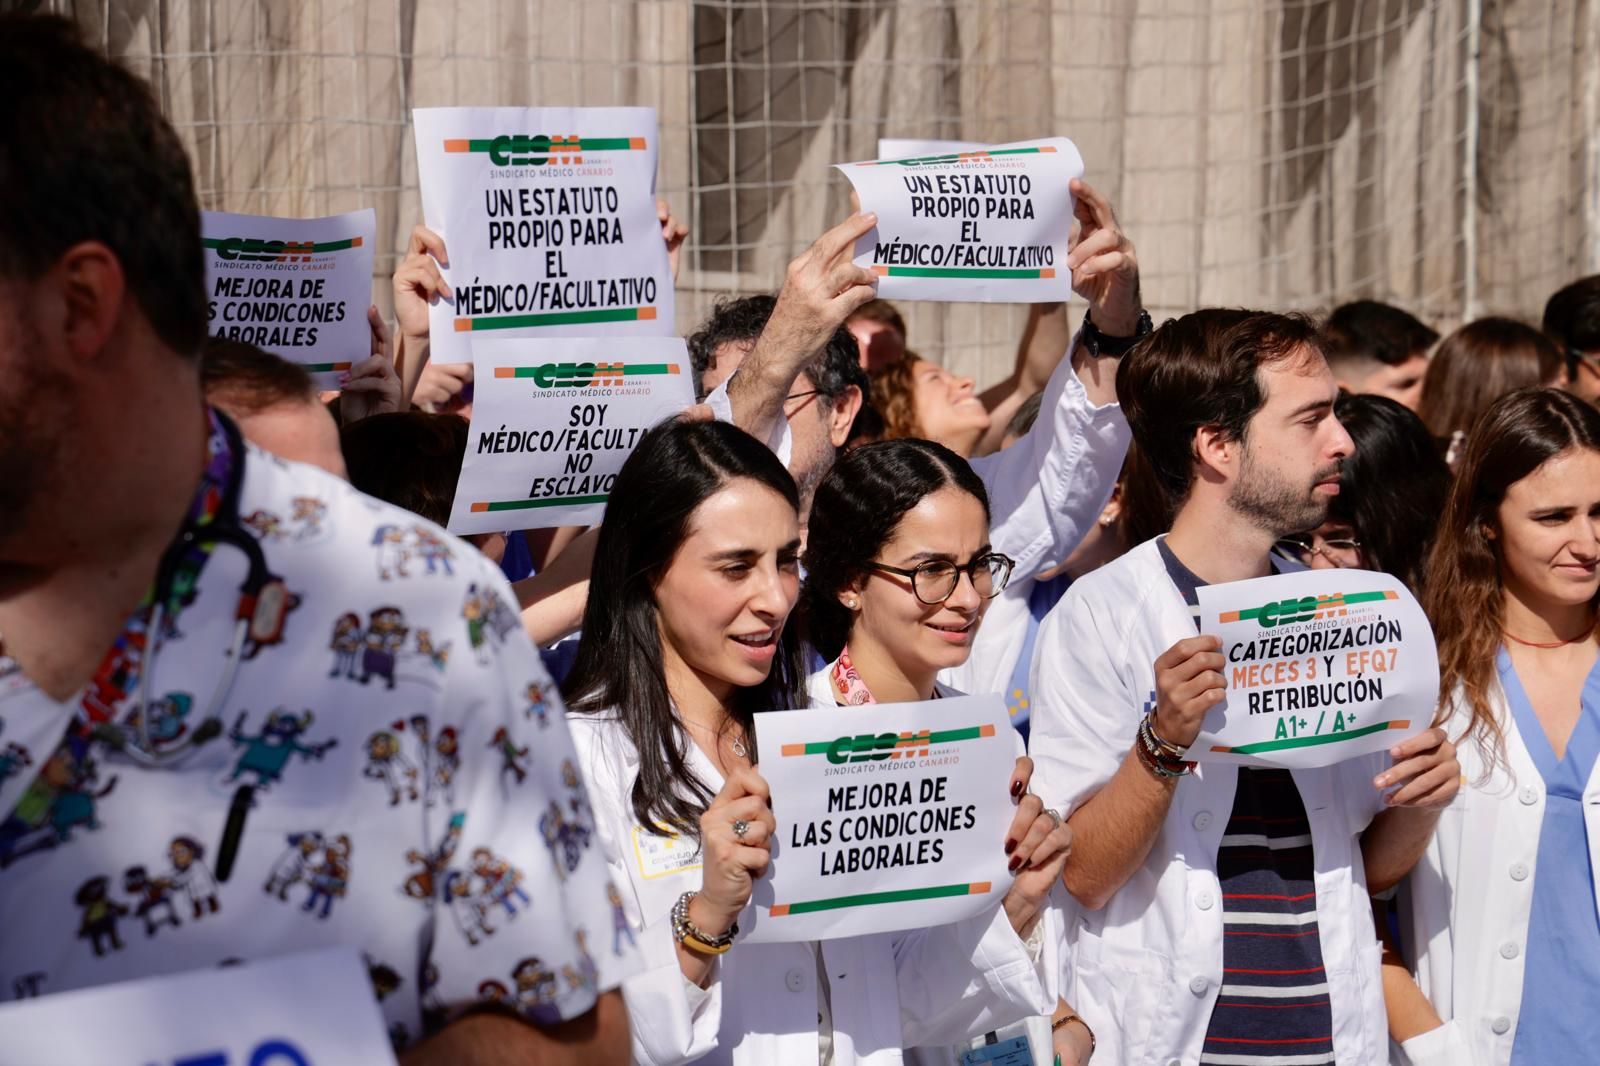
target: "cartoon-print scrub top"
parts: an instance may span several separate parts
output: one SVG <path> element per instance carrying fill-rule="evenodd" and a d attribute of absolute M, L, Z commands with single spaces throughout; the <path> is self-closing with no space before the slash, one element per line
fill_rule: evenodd
<path fill-rule="evenodd" d="M 248 635 L 226 705 L 216 707 L 249 564 L 246 553 L 226 543 L 181 551 L 158 613 L 147 595 L 85 689 L 60 704 L 39 691 L 0 650 L 0 935 L 0 1000 L 27 997 L 341 944 L 361 949 L 394 1041 L 402 1047 L 471 1007 L 492 1001 L 543 1024 L 579 1016 L 635 967 L 633 946 L 612 936 L 621 904 L 594 842 L 594 818 L 558 697 L 526 635 L 504 576 L 470 546 L 416 516 L 364 496 L 334 477 L 242 444 L 231 424 L 213 413 L 207 467 L 188 517 L 188 529 L 227 519 L 226 490 L 243 462 L 237 519 L 288 592 L 282 626 Z M 142 751 L 164 758 L 155 768 L 133 758 Z"/>

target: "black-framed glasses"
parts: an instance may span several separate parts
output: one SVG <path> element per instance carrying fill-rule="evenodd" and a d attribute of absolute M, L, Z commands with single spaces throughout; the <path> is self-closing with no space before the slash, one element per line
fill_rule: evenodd
<path fill-rule="evenodd" d="M 1320 555 L 1336 568 L 1358 568 L 1361 562 L 1360 554 L 1362 546 L 1358 540 L 1343 538 L 1323 538 L 1315 534 L 1304 537 L 1283 538 L 1276 542 L 1276 548 L 1281 554 L 1298 560 L 1308 566 L 1316 555 Z"/>
<path fill-rule="evenodd" d="M 1002 553 L 988 552 L 975 557 L 965 565 L 959 565 L 947 560 L 930 560 L 908 569 L 875 562 L 867 564 L 869 569 L 910 579 L 913 593 L 919 601 L 930 606 L 942 605 L 955 592 L 962 574 L 966 574 L 980 597 L 990 599 L 998 595 L 1006 586 L 1015 564 L 1014 560 Z"/>
<path fill-rule="evenodd" d="M 1577 368 L 1581 366 L 1600 379 L 1600 359 L 1571 347 L 1566 350 L 1566 357 L 1569 380 L 1576 378 Z"/>

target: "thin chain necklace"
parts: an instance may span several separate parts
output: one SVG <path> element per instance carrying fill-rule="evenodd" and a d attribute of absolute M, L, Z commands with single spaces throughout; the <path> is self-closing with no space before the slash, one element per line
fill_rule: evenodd
<path fill-rule="evenodd" d="M 748 758 L 748 752 L 742 735 L 735 735 L 731 740 L 730 745 L 732 751 L 738 758 Z M 680 717 L 680 721 L 691 727 L 711 732 L 714 740 L 718 742 L 722 739 L 722 733 L 711 731 L 708 726 Z"/>

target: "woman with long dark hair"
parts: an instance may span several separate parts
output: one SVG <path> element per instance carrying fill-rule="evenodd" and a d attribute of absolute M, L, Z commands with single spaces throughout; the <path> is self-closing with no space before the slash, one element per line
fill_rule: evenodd
<path fill-rule="evenodd" d="M 1443 715 L 1457 746 L 1466 784 L 1443 816 L 1425 857 L 1409 878 L 1402 908 L 1404 943 L 1416 984 L 1385 972 L 1391 1034 L 1414 1064 L 1472 1063 L 1476 1066 L 1592 1062 L 1600 1037 L 1594 990 L 1600 986 L 1600 923 L 1594 882 L 1600 838 L 1600 412 L 1569 395 L 1546 387 L 1512 392 L 1494 404 L 1471 430 L 1430 559 L 1425 599 L 1438 641 Z"/>
<path fill-rule="evenodd" d="M 842 705 L 929 700 L 959 694 L 938 682 L 939 673 L 965 663 L 990 601 L 1004 589 L 1014 564 L 989 544 L 990 511 L 985 487 L 964 458 L 941 444 L 912 437 L 864 445 L 840 459 L 818 489 L 809 522 L 800 617 L 808 640 L 829 665 L 811 676 L 812 699 L 821 704 Z M 1034 795 L 1021 799 L 1021 814 L 1032 827 L 1027 845 L 1041 844 L 1050 861 L 1013 859 L 1014 896 L 1038 912 L 1061 873 L 1070 844 L 1070 829 Z M 1062 1004 L 1057 1011 L 1057 1049 L 1069 1065 L 1087 1061 L 1094 1037 L 1078 1017 Z M 1041 1015 L 1031 1027 L 1036 1062 L 1052 1042 L 1050 1023 Z M 1055 921 L 1045 923 L 1050 940 L 1060 940 L 1059 911 Z"/>
<path fill-rule="evenodd" d="M 1339 493 L 1330 500 L 1327 518 L 1320 527 L 1279 542 L 1278 550 L 1312 568 L 1358 568 L 1381 571 L 1398 577 L 1420 596 L 1428 551 L 1437 529 L 1450 483 L 1450 472 L 1423 423 L 1411 410 L 1384 396 L 1341 394 L 1335 404 L 1335 414 L 1355 443 L 1354 453 L 1343 461 Z"/>
<path fill-rule="evenodd" d="M 566 687 L 570 725 L 595 805 L 594 822 L 620 891 L 612 937 L 638 940 L 647 970 L 624 983 L 637 1061 L 647 1063 L 832 1064 L 898 1062 L 903 1045 L 946 1044 L 1048 1008 L 1056 970 L 1037 938 L 1026 944 L 1016 930 L 1034 926 L 1037 909 L 1014 888 L 994 914 L 932 929 L 795 944 L 739 945 L 736 923 L 766 865 L 778 828 L 765 783 L 756 770 L 760 713 L 806 705 L 796 631 L 786 623 L 798 597 L 798 499 L 792 480 L 768 448 L 727 423 L 679 421 L 649 431 L 616 478 L 600 533 L 578 657 Z M 1017 852 L 1047 865 L 1051 856 L 1030 838 Z M 1026 764 L 1013 779 L 1014 794 L 1025 788 Z"/>

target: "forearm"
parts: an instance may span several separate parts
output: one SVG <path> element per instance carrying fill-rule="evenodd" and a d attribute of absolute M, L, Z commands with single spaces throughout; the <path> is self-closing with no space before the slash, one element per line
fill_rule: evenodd
<path fill-rule="evenodd" d="M 1093 1048 L 1093 1036 L 1087 1025 L 1070 1005 L 1063 1000 L 1059 1000 L 1052 1018 L 1052 1049 L 1058 1056 L 1063 1066 L 1083 1066 L 1090 1061 Z M 1061 1019 L 1072 1019 L 1063 1024 Z"/>
<path fill-rule="evenodd" d="M 783 405 L 798 374 L 815 353 L 802 346 L 785 342 L 780 338 L 769 338 L 767 333 L 762 334 L 743 363 L 728 382 L 727 393 L 735 425 L 763 442 L 769 440 L 783 413 Z"/>
<path fill-rule="evenodd" d="M 1065 886 L 1078 901 L 1090 909 L 1100 909 L 1130 879 L 1146 859 L 1170 809 L 1177 779 L 1160 779 L 1143 765 L 1138 754 L 1131 748 L 1109 783 L 1068 818 L 1073 831 L 1073 848 L 1062 875 Z"/>
<path fill-rule="evenodd" d="M 1390 1036 L 1395 1042 L 1400 1043 L 1439 1027 L 1443 1022 L 1431 1003 L 1420 989 L 1394 945 L 1381 909 L 1375 907 L 1374 915 L 1379 937 L 1383 944 L 1382 969 L 1382 984 Z"/>
<path fill-rule="evenodd" d="M 576 1066 L 628 1062 L 630 1047 L 626 1011 L 619 991 L 603 992 L 593 1009 L 578 1018 L 548 1027 L 541 1027 L 505 1014 L 482 1012 L 462 1018 L 400 1056 L 401 1066 Z"/>
<path fill-rule="evenodd" d="M 396 340 L 395 365 L 402 382 L 402 410 L 409 409 L 422 373 L 428 362 L 430 354 L 430 343 L 427 335 L 411 336 L 401 332 Z"/>
<path fill-rule="evenodd" d="M 1373 893 L 1384 892 L 1400 882 L 1422 857 L 1437 824 L 1440 811 L 1431 809 L 1395 807 L 1384 811 L 1375 818 L 1363 835 L 1361 844 L 1368 890 Z"/>

